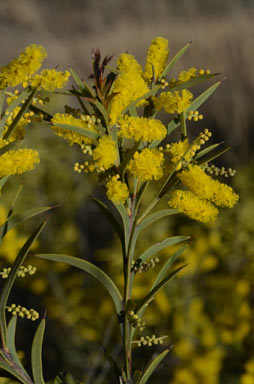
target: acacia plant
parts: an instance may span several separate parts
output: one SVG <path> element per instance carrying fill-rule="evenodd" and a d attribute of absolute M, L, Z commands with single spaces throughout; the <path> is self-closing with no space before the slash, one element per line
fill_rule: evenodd
<path fill-rule="evenodd" d="M 113 301 L 122 341 L 123 359 L 117 362 L 108 350 L 104 352 L 112 365 L 117 383 L 145 384 L 157 366 L 168 354 L 170 347 L 166 347 L 142 369 L 136 367 L 133 358 L 133 348 L 167 343 L 167 335 L 151 335 L 144 321 L 145 310 L 156 295 L 185 265 L 173 266 L 189 240 L 190 236 L 175 236 L 164 239 L 146 249 L 141 255 L 136 253 L 136 244 L 146 227 L 165 217 L 182 213 L 195 220 L 205 223 L 215 220 L 218 214 L 218 207 L 233 207 L 239 198 L 231 187 L 216 180 L 212 175 L 233 176 L 234 170 L 219 169 L 210 162 L 229 149 L 220 147 L 221 143 L 207 144 L 212 134 L 207 128 L 200 132 L 191 140 L 188 134 L 188 124 L 198 123 L 204 116 L 198 111 L 201 106 L 220 84 L 219 80 L 195 98 L 190 89 L 214 77 L 210 70 L 191 68 L 182 72 L 175 78 L 169 77 L 173 67 L 189 47 L 190 43 L 186 44 L 174 57 L 168 60 L 169 53 L 168 42 L 165 38 L 157 37 L 152 42 L 148 50 L 144 70 L 131 54 L 124 53 L 118 57 L 116 68 L 108 65 L 112 57 L 107 56 L 102 60 L 98 49 L 92 53 L 93 73 L 90 77 L 91 84 L 81 79 L 73 69 L 64 73 L 54 70 L 45 70 L 36 74 L 45 55 L 45 50 L 35 45 L 28 47 L 20 57 L 1 69 L 0 80 L 2 100 L 6 94 L 8 106 L 2 115 L 1 124 L 2 131 L 0 164 L 1 186 L 5 183 L 9 175 L 24 172 L 33 168 L 38 161 L 38 153 L 28 149 L 10 149 L 22 136 L 20 130 L 34 119 L 48 123 L 55 134 L 65 139 L 68 143 L 80 147 L 82 160 L 74 164 L 74 170 L 79 173 L 96 174 L 99 185 L 104 189 L 108 205 L 92 196 L 94 202 L 111 223 L 121 242 L 124 288 L 122 293 L 114 282 L 102 269 L 85 259 L 59 254 L 38 254 L 37 257 L 53 261 L 60 261 L 84 270 L 103 284 Z M 32 243 L 45 224 L 41 224 L 30 237 L 20 252 L 12 269 L 5 271 L 6 281 L 0 301 L 0 320 L 2 344 L 0 363 L 1 368 L 11 373 L 23 383 L 44 383 L 41 354 L 45 319 L 41 320 L 32 345 L 32 360 L 33 380 L 26 372 L 17 355 L 14 342 L 16 321 L 16 315 L 29 315 L 23 307 L 7 306 L 9 293 L 16 277 L 24 267 L 23 263 Z M 167 260 L 162 266 L 149 291 L 143 293 L 143 298 L 137 302 L 132 295 L 136 274 L 149 271 L 158 261 L 156 254 L 164 248 L 181 243 L 182 247 Z M 74 98 L 73 106 L 65 105 L 65 112 L 51 115 L 46 111 L 44 105 L 49 99 L 40 95 L 41 90 L 54 91 L 66 85 L 70 72 L 76 85 L 61 94 Z M 12 208 L 5 224 L 1 227 L 3 236 L 12 226 L 51 207 L 44 207 L 27 211 L 15 217 Z M 20 84 L 26 89 L 22 92 L 18 90 L 7 92 L 6 87 L 15 87 Z M 163 199 L 168 202 L 168 208 L 158 210 L 158 204 Z M 7 327 L 5 310 L 13 315 Z M 143 197 L 151 196 L 149 204 L 144 207 Z M 172 132 L 179 139 L 171 140 Z M 28 312 L 34 320 L 38 315 Z"/>

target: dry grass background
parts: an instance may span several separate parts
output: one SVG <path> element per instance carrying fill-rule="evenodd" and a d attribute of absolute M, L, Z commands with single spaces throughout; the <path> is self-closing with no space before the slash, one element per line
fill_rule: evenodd
<path fill-rule="evenodd" d="M 227 158 L 233 161 L 233 166 L 240 162 L 250 162 L 254 138 L 253 131 L 254 111 L 253 107 L 254 91 L 254 54 L 253 50 L 254 36 L 253 18 L 254 8 L 249 0 L 208 0 L 204 2 L 199 0 L 161 0 L 157 1 L 149 0 L 12 0 L 0 0 L 0 42 L 1 50 L 0 65 L 4 65 L 30 43 L 44 44 L 48 52 L 47 66 L 54 66 L 59 64 L 63 67 L 72 66 L 84 77 L 90 73 L 90 55 L 92 48 L 100 47 L 103 54 L 114 53 L 116 58 L 119 53 L 128 50 L 135 55 L 140 61 L 144 60 L 146 50 L 152 38 L 160 35 L 168 38 L 172 55 L 188 41 L 192 40 L 193 44 L 176 69 L 180 70 L 192 66 L 209 68 L 214 72 L 222 73 L 221 78 L 227 77 L 220 88 L 202 110 L 206 117 L 201 124 L 219 132 L 217 139 L 225 138 L 226 142 L 233 145 L 233 150 Z"/>

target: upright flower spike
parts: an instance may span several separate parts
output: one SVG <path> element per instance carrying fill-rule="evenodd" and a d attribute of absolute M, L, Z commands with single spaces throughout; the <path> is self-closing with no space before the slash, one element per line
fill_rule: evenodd
<path fill-rule="evenodd" d="M 158 79 L 162 73 L 166 66 L 169 53 L 168 40 L 162 37 L 155 37 L 157 38 L 153 39 L 151 44 L 148 50 L 147 55 L 144 73 L 144 79 L 148 82 L 152 81 L 153 74 L 154 72 L 155 79 L 158 80 Z"/>
<path fill-rule="evenodd" d="M 33 170 L 36 165 L 40 161 L 38 152 L 32 149 L 26 149 L 11 150 L 4 153 L 0 158 L 0 177 L 9 175 L 20 174 Z"/>
<path fill-rule="evenodd" d="M 26 82 L 28 77 L 34 74 L 41 67 L 43 60 L 48 56 L 44 47 L 33 44 L 27 47 L 26 47 L 25 51 L 21 53 L 19 57 L 10 62 L 8 65 L 1 67 L 0 72 L 0 90 L 10 86 L 14 87 L 21 83 Z"/>
<path fill-rule="evenodd" d="M 114 83 L 113 90 L 115 95 L 111 103 L 110 111 L 109 115 L 111 124 L 115 124 L 125 109 L 129 104 L 145 94 L 149 92 L 149 88 L 142 77 L 141 68 L 132 55 L 123 54 L 118 57 L 118 67 L 121 71 Z M 147 102 L 145 100 L 141 100 L 141 101 L 137 103 L 138 106 L 143 105 Z"/>
<path fill-rule="evenodd" d="M 166 92 L 162 92 L 159 96 L 160 97 L 153 97 L 153 101 L 156 109 L 159 111 L 163 109 L 168 113 L 176 113 L 180 114 L 182 112 L 186 111 L 187 109 L 190 105 L 193 98 L 193 94 L 189 91 L 185 89 L 181 90 L 183 91 Z"/>
<path fill-rule="evenodd" d="M 146 148 L 139 153 L 135 152 L 133 160 L 131 160 L 128 166 L 129 173 L 137 177 L 143 181 L 152 180 L 156 180 L 160 179 L 163 175 L 163 169 L 164 157 L 162 153 L 157 149 L 150 149 Z"/>
<path fill-rule="evenodd" d="M 120 128 L 119 132 L 119 136 L 123 137 L 127 139 L 132 139 L 137 142 L 137 141 L 141 140 L 149 142 L 156 140 L 162 141 L 166 137 L 167 131 L 166 127 L 162 123 L 159 119 L 150 119 L 142 117 L 131 117 L 126 115 L 117 122 Z"/>

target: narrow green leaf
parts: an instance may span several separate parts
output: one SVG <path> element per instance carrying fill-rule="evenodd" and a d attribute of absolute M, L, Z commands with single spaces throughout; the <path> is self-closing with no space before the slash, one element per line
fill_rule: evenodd
<path fill-rule="evenodd" d="M 6 321 L 6 307 L 9 295 L 12 288 L 18 272 L 19 268 L 23 264 L 32 245 L 39 235 L 46 223 L 44 220 L 35 230 L 28 239 L 23 246 L 19 252 L 17 256 L 8 278 L 2 290 L 0 300 L 0 326 L 2 338 L 3 341 L 6 345 L 6 336 L 7 332 Z"/>
<path fill-rule="evenodd" d="M 8 362 L 0 358 L 0 369 L 4 369 L 3 370 L 8 372 L 24 384 L 29 384 L 27 383 L 33 384 L 33 383 L 30 379 L 30 381 L 20 373 L 19 368 L 18 366 L 14 366 L 16 365 L 12 363 L 14 362 Z"/>
<path fill-rule="evenodd" d="M 57 127 L 71 131 L 93 139 L 97 139 L 99 135 L 95 132 L 84 128 L 68 124 L 58 123 L 52 123 L 53 125 L 53 127 Z"/>
<path fill-rule="evenodd" d="M 43 207 L 30 209 L 17 214 L 8 219 L 5 223 L 0 226 L 0 239 L 2 239 L 8 231 L 15 227 L 22 222 L 27 220 L 37 215 L 47 211 L 54 208 L 53 206 L 51 207 Z"/>
<path fill-rule="evenodd" d="M 130 116 L 134 117 L 138 117 L 138 115 L 137 110 L 135 105 L 131 104 L 129 108 Z"/>
<path fill-rule="evenodd" d="M 4 177 L 0 179 L 0 192 L 1 190 L 4 186 L 8 180 L 9 178 L 9 176 L 4 176 Z"/>
<path fill-rule="evenodd" d="M 152 299 L 169 281 L 170 280 L 188 264 L 185 264 L 167 275 L 165 278 L 152 289 L 150 291 L 139 304 L 136 308 L 136 312 L 139 314 L 143 309 Z"/>
<path fill-rule="evenodd" d="M 153 360 L 151 362 L 146 369 L 141 379 L 142 380 L 139 380 L 137 384 L 146 384 L 148 380 L 154 371 L 160 363 L 165 357 L 168 354 L 169 350 L 168 348 L 161 353 Z"/>
<path fill-rule="evenodd" d="M 3 139 L 7 140 L 11 135 L 15 129 L 21 118 L 28 108 L 37 90 L 37 88 L 33 88 L 28 97 L 22 106 L 18 113 L 14 119 L 6 132 L 3 136 Z M 11 104 L 12 105 L 15 101 Z"/>
<path fill-rule="evenodd" d="M 130 161 L 135 153 L 138 149 L 141 141 L 137 141 L 132 148 L 128 150 L 124 157 L 122 163 L 121 161 L 120 170 L 120 174 L 122 181 L 125 173 L 125 171 L 127 166 Z"/>
<path fill-rule="evenodd" d="M 219 143 L 217 143 L 210 146 L 204 149 L 197 153 L 194 159 L 197 160 L 210 152 L 222 144 L 223 142 Z"/>
<path fill-rule="evenodd" d="M 171 237 L 164 240 L 160 242 L 153 245 L 149 248 L 140 256 L 137 258 L 142 260 L 142 263 L 140 264 L 144 263 L 144 262 L 155 254 L 167 247 L 170 246 L 177 244 L 181 242 L 186 241 L 190 239 L 190 236 L 174 236 L 176 237 Z"/>
<path fill-rule="evenodd" d="M 99 110 L 103 117 L 106 124 L 107 126 L 108 124 L 108 114 L 104 106 L 97 100 L 94 103 L 94 104 L 98 110 Z"/>
<path fill-rule="evenodd" d="M 195 111 L 197 109 L 211 96 L 221 83 L 221 81 L 218 81 L 218 82 L 214 84 L 206 90 L 200 95 L 192 102 L 187 110 L 187 112 L 193 110 L 191 111 Z"/>
<path fill-rule="evenodd" d="M 167 133 L 168 131 L 167 135 L 170 135 L 179 125 L 179 123 L 176 123 L 174 119 L 168 124 L 167 129 Z"/>
<path fill-rule="evenodd" d="M 102 212 L 108 219 L 114 228 L 118 235 L 122 244 L 122 245 L 124 249 L 124 237 L 122 229 L 118 222 L 107 206 L 104 203 L 97 199 L 93 197 L 91 197 L 98 207 Z"/>
<path fill-rule="evenodd" d="M 207 80 L 212 78 L 218 74 L 206 74 L 208 75 L 203 75 L 196 78 L 193 78 L 187 81 L 180 84 L 174 86 L 169 89 L 171 92 L 174 91 L 178 91 L 184 89 L 188 89 L 200 84 Z"/>
<path fill-rule="evenodd" d="M 45 326 L 45 319 L 42 319 L 38 327 L 34 337 L 32 345 L 31 358 L 31 362 L 34 381 L 37 384 L 45 384 L 43 376 L 42 361 L 42 347 L 44 334 Z"/>
<path fill-rule="evenodd" d="M 15 341 L 16 330 L 17 316 L 12 316 L 11 320 L 9 322 L 7 329 L 7 334 L 6 341 L 8 350 L 11 358 L 13 362 L 19 366 L 21 371 L 22 371 L 24 376 L 26 376 L 30 379 L 28 374 L 20 361 L 16 350 Z"/>
<path fill-rule="evenodd" d="M 119 213 L 121 217 L 124 229 L 124 233 L 125 243 L 126 251 L 127 253 L 127 249 L 129 237 L 130 232 L 129 225 L 129 217 L 126 210 L 125 206 L 121 204 L 122 205 L 115 205 L 115 206 Z"/>
<path fill-rule="evenodd" d="M 0 149 L 0 156 L 4 154 L 6 152 L 12 149 L 16 146 L 17 142 L 15 141 L 9 143 L 8 144 L 1 148 Z"/>
<path fill-rule="evenodd" d="M 138 234 L 142 231 L 148 226 L 153 223 L 164 217 L 166 217 L 174 214 L 178 214 L 178 211 L 175 209 L 165 209 L 156 212 L 143 219 L 140 224 L 138 224 L 136 228 L 136 231 Z"/>
<path fill-rule="evenodd" d="M 108 70 L 116 75 L 118 75 L 120 72 L 121 71 L 111 66 L 105 65 L 107 66 L 104 66 L 105 69 L 109 69 Z"/>
<path fill-rule="evenodd" d="M 191 42 L 189 42 L 178 52 L 177 53 L 167 65 L 160 77 L 159 80 L 160 80 L 168 75 L 168 74 L 174 66 L 179 60 L 185 52 L 189 47 L 191 44 Z"/>
<path fill-rule="evenodd" d="M 30 93 L 28 89 L 26 89 L 16 98 L 18 99 L 14 100 L 6 110 L 4 115 L 0 120 L 0 135 L 1 137 L 7 120 L 11 112 L 24 100 L 28 97 L 29 93 Z"/>
<path fill-rule="evenodd" d="M 106 357 L 110 364 L 111 368 L 114 373 L 115 377 L 117 381 L 118 383 L 119 381 L 119 377 L 122 375 L 120 367 L 118 365 L 112 355 L 107 349 L 103 347 L 104 352 Z"/>
<path fill-rule="evenodd" d="M 93 264 L 85 260 L 70 256 L 66 255 L 58 254 L 37 254 L 36 256 L 43 259 L 54 261 L 63 262 L 67 264 L 71 265 L 85 271 L 91 275 L 95 278 L 102 284 L 103 284 L 106 289 L 112 298 L 116 309 L 117 313 L 120 313 L 122 309 L 122 298 L 120 293 L 118 289 L 115 284 L 108 275 L 99 268 Z"/>
<path fill-rule="evenodd" d="M 94 98 L 96 97 L 96 93 L 95 92 L 85 81 L 80 79 L 76 72 L 71 68 L 69 68 L 70 71 L 73 77 L 73 78 L 81 90 L 90 93 L 88 94 Z"/>
<path fill-rule="evenodd" d="M 229 146 L 225 148 L 220 150 L 221 151 L 218 151 L 214 154 L 210 156 L 200 159 L 200 161 L 198 163 L 199 165 L 210 162 L 211 161 L 219 157 L 226 152 L 232 148 Z"/>
<path fill-rule="evenodd" d="M 158 274 L 155 280 L 151 289 L 153 289 L 164 277 L 167 273 L 170 268 L 176 260 L 185 250 L 188 246 L 189 245 L 185 245 L 185 246 L 177 250 L 165 263 Z"/>
<path fill-rule="evenodd" d="M 3 107 L 5 95 L 5 90 L 3 89 L 4 90 L 0 90 L 0 117 L 2 114 Z"/>

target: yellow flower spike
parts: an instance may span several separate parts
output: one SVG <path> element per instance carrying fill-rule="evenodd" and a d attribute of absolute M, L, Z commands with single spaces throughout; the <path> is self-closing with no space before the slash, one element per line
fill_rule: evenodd
<path fill-rule="evenodd" d="M 218 215 L 218 211 L 216 207 L 212 204 L 205 200 L 200 199 L 197 195 L 189 191 L 176 190 L 172 192 L 171 197 L 168 203 L 170 207 L 174 208 L 185 214 L 191 218 L 198 221 L 205 223 L 214 221 Z"/>
<path fill-rule="evenodd" d="M 115 177 L 114 175 L 106 185 L 107 191 L 107 196 L 109 200 L 116 204 L 123 204 L 129 196 L 129 192 L 128 188 L 126 184 L 118 180 L 119 178 L 117 174 Z"/>
<path fill-rule="evenodd" d="M 183 83 L 193 78 L 197 77 L 197 69 L 194 67 L 193 67 L 189 69 L 190 70 L 180 72 L 179 76 L 178 74 L 178 79 L 177 84 Z"/>
<path fill-rule="evenodd" d="M 156 180 L 160 179 L 163 175 L 163 168 L 164 158 L 163 153 L 156 149 L 150 149 L 146 148 L 139 153 L 137 151 L 134 155 L 134 159 L 129 162 L 128 169 L 129 173 L 137 177 L 143 181 L 152 180 Z"/>
<path fill-rule="evenodd" d="M 142 141 L 152 142 L 153 140 L 157 140 L 161 141 L 166 137 L 167 131 L 166 127 L 162 124 L 160 120 L 156 119 L 150 119 L 142 117 L 131 117 L 126 115 L 117 122 L 120 128 L 119 132 L 119 136 L 123 137 L 127 139 L 132 139 L 135 141 L 144 140 Z"/>
<path fill-rule="evenodd" d="M 25 82 L 27 78 L 35 73 L 41 66 L 42 62 L 47 56 L 46 50 L 42 46 L 38 46 L 33 44 L 27 47 L 26 47 L 25 51 L 20 54 L 20 56 L 12 61 L 6 66 L 0 68 L 0 90 L 10 86 L 14 87 L 21 83 Z"/>
<path fill-rule="evenodd" d="M 11 150 L 6 152 L 0 156 L 0 177 L 9 175 L 20 174 L 33 170 L 36 165 L 40 162 L 39 156 L 37 151 L 30 149 L 24 148 L 26 149 Z"/>
<path fill-rule="evenodd" d="M 93 153 L 93 159 L 97 168 L 103 168 L 100 170 L 106 170 L 113 166 L 115 162 L 117 159 L 118 154 L 117 153 L 117 149 L 115 141 L 109 136 L 104 136 L 99 139 L 99 140 L 98 144 L 94 150 Z"/>
<path fill-rule="evenodd" d="M 54 90 L 63 88 L 67 83 L 70 75 L 71 74 L 67 71 L 63 72 L 61 71 L 57 71 L 54 69 L 44 69 L 40 74 L 36 74 L 32 77 L 30 81 L 30 85 L 33 87 L 38 87 L 43 89 L 47 91 L 54 91 Z"/>
<path fill-rule="evenodd" d="M 155 108 L 159 111 L 163 109 L 168 113 L 180 113 L 186 111 L 189 106 L 190 106 L 193 95 L 190 91 L 184 89 L 181 91 L 167 92 L 163 92 L 158 96 L 160 97 L 153 97 L 152 99 L 154 103 Z"/>
<path fill-rule="evenodd" d="M 81 117 L 80 119 L 76 118 L 70 114 L 66 114 L 56 113 L 51 120 L 53 124 L 52 129 L 55 134 L 65 139 L 70 145 L 77 144 L 81 146 L 85 144 L 91 144 L 94 140 L 84 135 L 58 127 L 57 124 L 67 124 L 71 125 L 90 130 L 90 131 L 97 132 L 97 127 L 95 122 L 89 126 L 86 120 Z M 95 121 L 92 118 L 91 121 Z"/>
<path fill-rule="evenodd" d="M 227 185 L 223 184 L 218 181 L 213 179 L 205 173 L 203 169 L 197 165 L 190 165 L 187 170 L 182 171 L 178 176 L 184 185 L 194 193 L 201 198 L 206 199 L 214 203 L 218 206 L 225 207 L 232 207 L 238 200 L 239 196 L 234 192 L 232 188 Z"/>
<path fill-rule="evenodd" d="M 153 72 L 154 70 L 155 79 L 158 79 L 163 72 L 166 66 L 169 53 L 168 40 L 164 38 L 160 37 L 155 37 L 157 38 L 153 39 L 151 44 L 148 50 L 144 73 L 144 79 L 148 82 L 150 82 L 153 76 Z"/>

